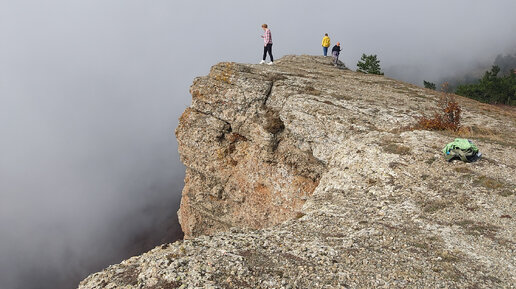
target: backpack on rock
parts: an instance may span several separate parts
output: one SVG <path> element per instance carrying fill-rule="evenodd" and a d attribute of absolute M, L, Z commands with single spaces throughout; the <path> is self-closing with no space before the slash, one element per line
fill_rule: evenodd
<path fill-rule="evenodd" d="M 456 138 L 454 141 L 446 145 L 442 150 L 445 158 L 448 161 L 459 158 L 465 162 L 472 162 L 476 160 L 482 156 L 475 144 L 468 139 Z"/>

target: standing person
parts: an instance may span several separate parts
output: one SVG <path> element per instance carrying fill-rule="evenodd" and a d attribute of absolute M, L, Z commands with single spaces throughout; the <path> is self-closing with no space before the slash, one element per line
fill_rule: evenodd
<path fill-rule="evenodd" d="M 267 24 L 264 24 L 261 26 L 264 31 L 264 35 L 260 36 L 265 39 L 264 40 L 264 46 L 263 59 L 260 63 L 260 64 L 264 64 L 265 62 L 266 56 L 268 52 L 271 61 L 266 64 L 271 65 L 273 64 L 272 45 L 272 38 L 270 30 Z"/>
<path fill-rule="evenodd" d="M 328 49 L 330 45 L 330 39 L 327 32 L 326 34 L 325 32 L 325 35 L 322 40 L 323 54 L 325 56 L 327 56 Z"/>
<path fill-rule="evenodd" d="M 338 43 L 332 48 L 332 51 L 334 66 L 337 66 L 338 58 L 341 50 L 340 46 L 340 42 L 336 42 Z"/>

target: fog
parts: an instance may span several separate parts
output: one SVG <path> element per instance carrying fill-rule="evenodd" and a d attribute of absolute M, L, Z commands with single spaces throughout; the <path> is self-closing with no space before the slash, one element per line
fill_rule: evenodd
<path fill-rule="evenodd" d="M 377 54 L 386 75 L 421 85 L 423 80 L 434 81 L 491 65 L 498 54 L 514 52 L 516 41 L 514 37 L 516 1 L 484 1 L 348 1 L 247 1 L 81 0 L 0 0 L 0 288 L 75 288 L 80 280 L 89 274 L 159 244 L 180 238 L 176 217 L 185 171 L 179 160 L 174 133 L 179 115 L 190 103 L 189 87 L 194 77 L 207 74 L 211 65 L 221 61 L 258 63 L 262 55 L 261 23 L 269 24 L 274 42 L 273 53 L 276 59 L 287 54 L 322 54 L 320 43 L 324 33 L 329 33 L 333 44 L 340 40 L 343 51 L 340 58 L 353 70 L 362 53 Z"/>

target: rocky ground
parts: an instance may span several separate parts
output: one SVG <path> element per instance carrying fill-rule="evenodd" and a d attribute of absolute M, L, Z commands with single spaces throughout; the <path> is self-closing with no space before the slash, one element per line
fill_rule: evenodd
<path fill-rule="evenodd" d="M 82 289 L 91 288 L 516 288 L 516 112 L 458 97 L 463 112 L 462 129 L 456 133 L 410 129 L 422 114 L 430 115 L 438 106 L 440 93 L 400 82 L 381 76 L 361 74 L 331 65 L 330 58 L 307 56 L 285 56 L 272 66 L 224 63 L 214 66 L 208 76 L 196 79 L 192 87 L 192 106 L 185 111 L 177 131 L 181 157 L 188 170 L 179 217 L 187 239 L 162 246 L 91 275 L 78 286 Z M 440 153 L 443 146 L 458 136 L 474 140 L 484 156 L 475 163 L 446 162 Z"/>

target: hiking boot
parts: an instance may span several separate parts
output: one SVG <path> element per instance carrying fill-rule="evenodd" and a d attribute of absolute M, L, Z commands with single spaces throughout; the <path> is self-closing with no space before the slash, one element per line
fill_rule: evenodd
<path fill-rule="evenodd" d="M 265 64 L 266 63 L 265 60 L 262 60 L 262 62 L 261 60 L 259 64 Z"/>
<path fill-rule="evenodd" d="M 268 65 L 272 65 L 274 63 L 272 61 L 267 63 Z"/>

